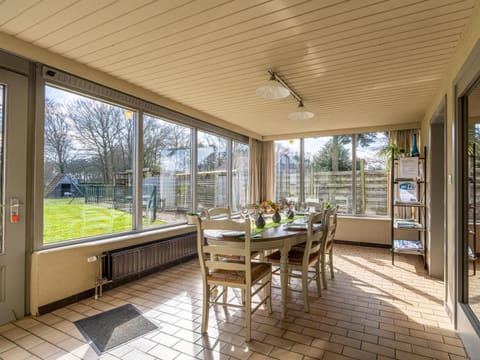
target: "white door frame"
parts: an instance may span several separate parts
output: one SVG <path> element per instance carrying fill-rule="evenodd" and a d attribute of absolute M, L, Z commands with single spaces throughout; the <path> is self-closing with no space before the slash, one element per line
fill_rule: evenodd
<path fill-rule="evenodd" d="M 15 320 L 24 316 L 26 308 L 25 300 L 26 294 L 26 220 L 25 215 L 27 160 L 27 131 L 28 109 L 28 76 L 5 70 L 0 68 L 0 84 L 4 86 L 5 94 L 4 93 L 3 128 L 4 133 L 3 140 L 3 153 L 2 170 L 3 174 L 2 223 L 2 252 L 0 256 L 0 324 Z M 17 223 L 12 223 L 10 201 L 17 198 L 19 205 L 19 217 Z"/>

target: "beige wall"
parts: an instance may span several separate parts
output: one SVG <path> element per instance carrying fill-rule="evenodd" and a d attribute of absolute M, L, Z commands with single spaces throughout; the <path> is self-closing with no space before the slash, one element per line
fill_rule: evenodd
<path fill-rule="evenodd" d="M 106 251 L 178 235 L 194 231 L 194 226 L 185 225 L 173 229 L 138 235 L 134 238 L 120 237 L 116 240 L 100 241 L 35 252 L 32 256 L 31 277 L 31 296 L 30 312 L 34 315 L 38 314 L 38 308 L 44 305 L 73 296 L 87 290 L 94 288 L 96 278 L 100 272 L 100 262 L 87 262 L 88 257 L 98 256 Z"/>
<path fill-rule="evenodd" d="M 446 301 L 447 311 L 451 314 L 455 313 L 457 305 L 455 301 L 456 276 L 455 267 L 457 254 L 455 252 L 456 245 L 455 242 L 455 203 L 456 199 L 455 194 L 455 182 L 463 179 L 456 179 L 455 174 L 453 153 L 454 137 L 454 127 L 453 127 L 456 105 L 456 100 L 454 91 L 454 87 L 464 65 L 472 51 L 480 45 L 480 4 L 477 2 L 471 22 L 468 25 L 456 50 L 453 58 L 444 76 L 441 87 L 438 90 L 434 99 L 431 103 L 422 123 L 422 138 L 428 139 L 429 122 L 446 94 L 447 97 L 446 111 L 447 115 L 446 130 L 447 128 L 446 170 L 448 175 L 446 180 L 447 186 L 447 202 L 445 205 L 447 209 L 447 288 Z"/>
<path fill-rule="evenodd" d="M 356 217 L 338 217 L 338 224 L 335 239 L 356 242 L 360 242 L 378 244 L 386 245 L 390 244 L 390 226 L 391 222 L 388 218 L 382 219 L 364 219 Z"/>

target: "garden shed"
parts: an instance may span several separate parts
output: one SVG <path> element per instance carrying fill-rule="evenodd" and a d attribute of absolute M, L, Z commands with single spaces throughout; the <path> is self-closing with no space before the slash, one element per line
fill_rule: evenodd
<path fill-rule="evenodd" d="M 69 175 L 61 174 L 57 174 L 52 180 L 47 187 L 45 198 L 77 197 L 83 196 L 83 193 L 78 185 Z"/>

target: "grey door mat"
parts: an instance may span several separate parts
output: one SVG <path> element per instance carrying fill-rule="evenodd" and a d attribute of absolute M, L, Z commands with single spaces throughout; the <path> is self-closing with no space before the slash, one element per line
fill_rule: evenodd
<path fill-rule="evenodd" d="M 127 304 L 111 310 L 83 319 L 74 322 L 77 327 L 98 355 L 122 344 L 158 328 L 157 326 L 148 320 L 131 304 Z"/>

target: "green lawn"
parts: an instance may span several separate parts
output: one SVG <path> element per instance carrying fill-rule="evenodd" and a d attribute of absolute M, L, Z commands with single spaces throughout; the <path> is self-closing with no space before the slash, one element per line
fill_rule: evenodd
<path fill-rule="evenodd" d="M 124 211 L 92 205 L 84 204 L 83 198 L 65 198 L 61 199 L 44 199 L 44 243 L 48 243 L 81 238 L 132 230 L 132 215 Z M 144 225 L 161 225 L 166 223 L 158 220 L 152 224 L 148 219 L 143 218 Z"/>

